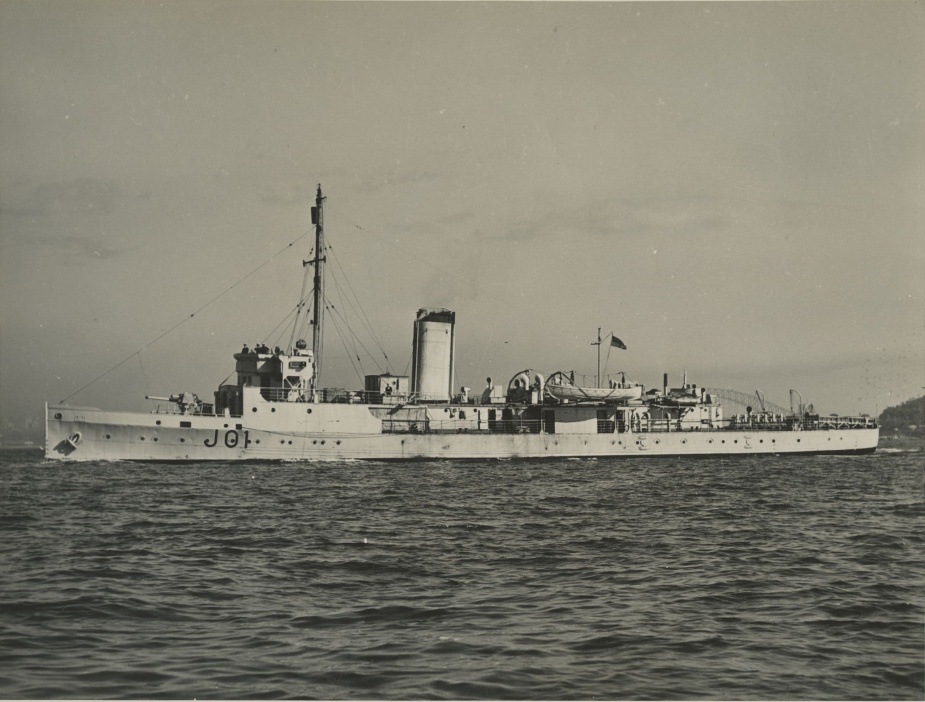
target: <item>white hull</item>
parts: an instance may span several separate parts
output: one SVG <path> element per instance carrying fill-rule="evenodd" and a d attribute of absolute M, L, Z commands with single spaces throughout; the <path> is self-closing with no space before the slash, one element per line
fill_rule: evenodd
<path fill-rule="evenodd" d="M 714 429 L 683 431 L 584 433 L 382 433 L 379 420 L 373 419 L 366 405 L 296 405 L 300 422 L 293 411 L 290 417 L 274 416 L 262 411 L 252 418 L 118 412 L 51 406 L 47 412 L 46 451 L 47 458 L 77 461 L 120 460 L 153 461 L 224 461 L 261 460 L 298 461 L 447 459 L 486 459 L 574 457 L 716 456 L 817 453 L 867 453 L 876 450 L 879 432 L 877 428 L 849 428 L 825 431 Z M 367 431 L 356 431 L 359 423 L 367 424 Z M 315 414 L 308 419 L 306 409 L 312 408 Z"/>

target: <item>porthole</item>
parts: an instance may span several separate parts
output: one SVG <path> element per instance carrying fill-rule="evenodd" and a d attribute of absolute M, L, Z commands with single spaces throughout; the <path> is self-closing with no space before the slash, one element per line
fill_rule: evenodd
<path fill-rule="evenodd" d="M 111 435 L 110 434 L 106 434 L 105 437 L 107 439 L 111 439 Z"/>
<path fill-rule="evenodd" d="M 180 443 L 185 443 L 186 439 L 181 437 L 180 440 L 179 438 Z"/>
<path fill-rule="evenodd" d="M 739 442 L 736 440 L 734 440 L 734 443 L 736 444 Z"/>
<path fill-rule="evenodd" d="M 314 446 L 315 445 L 318 443 L 317 440 L 313 440 L 312 442 Z M 403 441 L 402 443 L 404 443 Z"/>
<path fill-rule="evenodd" d="M 725 444 L 725 440 L 722 440 L 721 443 L 724 444 Z"/>
<path fill-rule="evenodd" d="M 687 442 L 686 438 L 685 440 L 684 438 L 682 441 L 682 444 L 686 444 Z"/>
<path fill-rule="evenodd" d="M 255 442 L 256 444 L 260 444 L 260 440 L 258 439 L 256 439 Z"/>
<path fill-rule="evenodd" d="M 276 408 L 274 407 L 272 408 L 271 409 L 271 413 L 275 413 L 276 412 Z"/>
<path fill-rule="evenodd" d="M 708 442 L 710 444 L 714 443 L 713 442 L 713 439 L 709 439 Z"/>
<path fill-rule="evenodd" d="M 158 440 L 158 437 L 154 437 L 153 440 L 155 442 L 159 441 Z"/>
<path fill-rule="evenodd" d="M 254 407 L 252 408 L 252 412 L 256 413 L 258 408 Z"/>
<path fill-rule="evenodd" d="M 801 439 L 798 438 L 797 441 L 797 443 L 800 443 Z"/>
<path fill-rule="evenodd" d="M 325 444 L 325 440 L 321 440 L 321 445 L 324 445 Z"/>
<path fill-rule="evenodd" d="M 160 426 L 161 424 L 161 420 L 156 420 L 156 425 Z"/>
<path fill-rule="evenodd" d="M 288 442 L 289 445 L 292 445 L 293 442 L 290 439 Z"/>
<path fill-rule="evenodd" d="M 59 412 L 54 414 L 54 418 L 58 420 L 62 419 L 62 413 Z"/>
<path fill-rule="evenodd" d="M 312 409 L 310 408 L 307 409 L 307 414 L 311 414 L 312 413 Z"/>
<path fill-rule="evenodd" d="M 280 440 L 280 444 L 283 445 L 285 444 L 285 440 Z"/>
<path fill-rule="evenodd" d="M 141 441 L 144 441 L 145 439 L 144 435 L 143 437 L 142 435 L 140 438 Z"/>
<path fill-rule="evenodd" d="M 340 439 L 339 441 L 338 439 L 336 442 L 336 445 L 340 445 L 341 443 Z"/>
<path fill-rule="evenodd" d="M 759 443 L 762 443 L 763 445 L 763 439 L 761 439 L 760 438 Z"/>
<path fill-rule="evenodd" d="M 227 423 L 223 425 L 224 428 L 228 428 L 229 425 Z"/>

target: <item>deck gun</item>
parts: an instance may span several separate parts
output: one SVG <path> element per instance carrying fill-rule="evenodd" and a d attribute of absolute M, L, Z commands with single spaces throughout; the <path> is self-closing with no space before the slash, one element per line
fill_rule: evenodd
<path fill-rule="evenodd" d="M 145 399 L 157 401 L 171 402 L 176 404 L 181 414 L 198 414 L 201 412 L 203 403 L 195 393 L 184 392 L 167 397 L 146 395 Z"/>

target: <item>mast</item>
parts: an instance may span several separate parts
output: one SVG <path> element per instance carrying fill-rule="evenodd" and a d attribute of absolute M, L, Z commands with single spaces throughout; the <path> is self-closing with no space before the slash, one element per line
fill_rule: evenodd
<path fill-rule="evenodd" d="M 591 342 L 591 345 L 597 345 L 597 364 L 596 387 L 601 388 L 601 371 L 600 364 L 601 366 L 600 355 L 600 349 L 602 341 L 601 338 L 601 327 L 598 327 L 597 334 L 597 342 Z"/>
<path fill-rule="evenodd" d="M 312 344 L 314 371 L 312 383 L 316 392 L 319 387 L 322 361 L 324 302 L 324 289 L 323 264 L 326 260 L 324 245 L 323 212 L 324 198 L 320 184 L 317 186 L 316 204 L 312 209 L 312 222 L 315 226 L 315 257 L 311 260 L 304 263 L 308 265 L 314 265 L 312 326 Z"/>

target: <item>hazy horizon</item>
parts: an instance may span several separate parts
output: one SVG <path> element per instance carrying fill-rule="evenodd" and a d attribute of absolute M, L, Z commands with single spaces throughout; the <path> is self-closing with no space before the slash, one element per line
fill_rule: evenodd
<path fill-rule="evenodd" d="M 821 412 L 873 413 L 923 394 L 925 379 L 925 14 L 916 2 L 706 3 L 582 3 L 154 2 L 7 0 L 0 10 L 0 424 L 36 415 L 126 358 L 124 365 L 72 398 L 72 404 L 128 409 L 152 408 L 143 395 L 193 391 L 205 400 L 234 367 L 231 354 L 268 336 L 298 301 L 316 183 L 325 188 L 327 239 L 391 362 L 363 360 L 362 372 L 407 372 L 414 314 L 419 307 L 446 307 L 457 312 L 457 383 L 480 391 L 488 375 L 501 385 L 521 369 L 595 371 L 594 335 L 613 331 L 629 348 L 610 353 L 608 369 L 657 388 L 665 371 L 677 385 L 684 370 L 696 384 L 763 393 L 785 407 L 792 387 Z M 337 333 L 338 320 L 328 324 L 324 385 L 362 387 Z M 299 242 L 170 334 L 148 345 L 297 238 Z"/>

